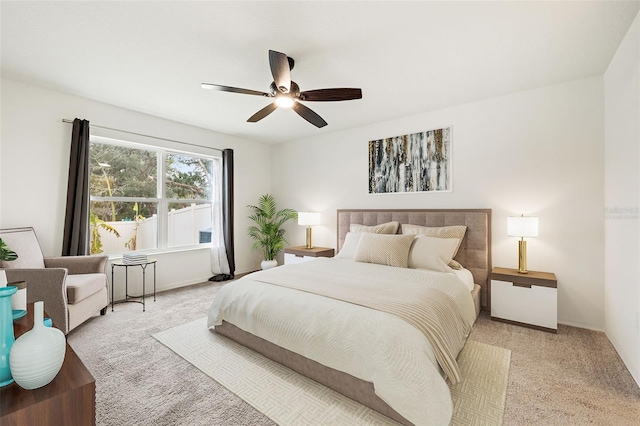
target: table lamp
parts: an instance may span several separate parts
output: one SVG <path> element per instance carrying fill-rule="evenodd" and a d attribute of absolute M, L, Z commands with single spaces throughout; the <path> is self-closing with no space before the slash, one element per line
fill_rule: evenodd
<path fill-rule="evenodd" d="M 513 236 L 520 237 L 519 245 L 518 264 L 518 273 L 527 274 L 526 255 L 526 242 L 523 237 L 538 237 L 538 217 L 524 217 L 523 215 L 519 217 L 508 217 L 508 235 Z"/>
<path fill-rule="evenodd" d="M 298 212 L 298 225 L 307 226 L 306 233 L 306 248 L 308 249 L 313 248 L 312 241 L 312 226 L 320 224 L 320 213 L 316 212 Z"/>

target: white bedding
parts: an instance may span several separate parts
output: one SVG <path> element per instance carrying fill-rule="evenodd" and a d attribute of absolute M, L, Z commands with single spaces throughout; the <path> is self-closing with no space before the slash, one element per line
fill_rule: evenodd
<path fill-rule="evenodd" d="M 474 279 L 472 274 L 468 269 L 462 268 L 463 269 L 455 270 L 457 269 L 452 269 L 452 273 L 461 280 L 466 285 L 470 292 L 474 290 L 475 282 L 474 284 Z"/>
<path fill-rule="evenodd" d="M 209 311 L 208 327 L 221 324 L 223 320 L 264 339 L 334 369 L 345 372 L 362 380 L 373 383 L 376 394 L 400 414 L 416 425 L 448 424 L 452 414 L 451 396 L 428 340 L 420 331 L 396 316 L 364 307 L 305 292 L 260 282 L 265 277 L 269 277 L 269 271 L 261 271 L 221 287 Z M 387 280 L 390 287 L 399 280 L 416 282 L 416 277 L 425 282 L 416 285 L 429 285 L 450 295 L 468 323 L 473 324 L 475 317 L 474 304 L 467 286 L 453 274 L 421 270 L 413 270 L 333 259 L 319 259 L 314 261 L 280 267 L 271 273 L 284 273 L 289 268 L 305 268 L 317 274 L 319 287 L 324 279 L 338 279 L 342 276 L 361 277 L 372 280 Z"/>

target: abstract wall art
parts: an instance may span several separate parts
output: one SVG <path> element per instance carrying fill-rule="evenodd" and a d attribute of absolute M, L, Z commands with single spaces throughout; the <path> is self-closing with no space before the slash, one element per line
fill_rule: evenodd
<path fill-rule="evenodd" d="M 451 191 L 451 149 L 452 129 L 447 127 L 383 139 L 369 141 L 369 194 L 424 192 L 440 192 Z"/>

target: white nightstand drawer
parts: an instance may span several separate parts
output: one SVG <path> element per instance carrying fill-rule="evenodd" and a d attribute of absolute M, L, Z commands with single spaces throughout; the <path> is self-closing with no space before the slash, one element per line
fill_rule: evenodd
<path fill-rule="evenodd" d="M 532 285 L 529 287 L 524 287 L 505 281 L 491 280 L 491 316 L 497 318 L 528 324 L 551 329 L 557 330 L 557 288 Z"/>
<path fill-rule="evenodd" d="M 284 256 L 284 263 L 287 264 L 293 264 L 300 263 L 316 259 L 315 257 L 309 256 L 297 256 L 294 254 L 289 253 L 285 253 Z"/>

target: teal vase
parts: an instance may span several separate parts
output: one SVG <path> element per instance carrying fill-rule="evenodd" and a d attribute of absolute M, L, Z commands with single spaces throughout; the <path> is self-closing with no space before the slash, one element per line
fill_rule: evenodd
<path fill-rule="evenodd" d="M 11 296 L 17 292 L 18 288 L 14 286 L 0 287 L 0 387 L 8 385 L 14 381 L 10 369 L 10 359 L 9 359 L 11 348 L 14 342 L 14 335 L 13 320 L 11 300 Z"/>

